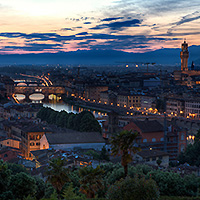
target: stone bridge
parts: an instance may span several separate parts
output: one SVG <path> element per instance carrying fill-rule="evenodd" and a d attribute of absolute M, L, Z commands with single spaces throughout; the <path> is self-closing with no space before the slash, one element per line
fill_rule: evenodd
<path fill-rule="evenodd" d="M 49 86 L 51 87 L 43 86 L 16 86 L 14 90 L 14 94 L 21 94 L 25 95 L 25 99 L 28 100 L 29 100 L 29 96 L 36 93 L 43 94 L 46 100 L 47 98 L 48 100 L 49 95 L 54 94 L 54 95 L 58 95 L 65 94 L 66 92 L 64 87 L 56 86 Z"/>
<path fill-rule="evenodd" d="M 44 84 L 43 81 L 39 80 L 40 81 L 28 82 L 29 81 L 25 82 L 15 82 L 14 85 L 16 87 L 31 87 L 31 85 L 34 85 L 32 84 L 39 86 L 44 86 L 41 84 Z M 20 84 L 24 84 L 25 85 L 20 85 Z"/>

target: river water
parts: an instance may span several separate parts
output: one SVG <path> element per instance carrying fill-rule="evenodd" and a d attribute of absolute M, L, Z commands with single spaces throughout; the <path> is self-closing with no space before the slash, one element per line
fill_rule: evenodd
<path fill-rule="evenodd" d="M 96 111 L 92 111 L 92 110 L 79 107 L 64 103 L 64 102 L 54 95 L 50 95 L 49 98 L 49 102 L 43 102 L 44 96 L 43 94 L 33 94 L 29 97 L 33 104 L 34 103 L 43 103 L 43 106 L 52 108 L 53 109 L 57 111 L 65 110 L 66 112 L 71 113 L 69 112 L 78 113 L 84 111 L 82 110 L 87 110 L 91 111 L 96 118 L 99 117 L 107 116 L 107 113 L 104 113 Z M 17 94 L 16 95 L 17 100 L 21 103 L 26 103 L 24 102 L 25 96 L 26 95 Z"/>

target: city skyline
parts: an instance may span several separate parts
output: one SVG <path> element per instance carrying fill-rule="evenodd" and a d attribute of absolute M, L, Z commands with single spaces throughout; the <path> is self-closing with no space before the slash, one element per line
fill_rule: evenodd
<path fill-rule="evenodd" d="M 104 1 L 90 0 L 80 1 L 82 0 L 76 0 L 72 2 L 67 0 L 50 1 L 42 0 L 38 1 L 32 0 L 26 1 L 24 0 L 12 1 L 0 0 L 1 18 L 1 26 L 0 31 L 1 47 L 0 54 L 43 53 L 52 53 L 82 50 L 116 50 L 130 52 L 145 52 L 165 48 L 179 48 L 185 37 L 190 45 L 200 45 L 199 37 L 200 33 L 199 28 L 200 14 L 199 10 L 200 6 L 198 0 L 187 1 L 183 0 L 181 3 L 173 0 L 168 0 L 164 1 L 158 0 L 151 1 L 123 0 L 108 0 Z"/>

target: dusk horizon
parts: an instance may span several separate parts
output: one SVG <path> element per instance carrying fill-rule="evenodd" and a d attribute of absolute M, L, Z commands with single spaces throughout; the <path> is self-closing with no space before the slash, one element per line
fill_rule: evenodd
<path fill-rule="evenodd" d="M 68 52 L 80 50 L 111 50 L 136 53 L 143 53 L 163 49 L 180 48 L 181 43 L 186 39 L 190 46 L 195 45 L 200 45 L 199 34 L 199 19 L 200 21 L 199 5 L 197 0 L 177 2 L 172 0 L 163 1 L 159 0 L 150 1 L 122 0 L 111 0 L 99 2 L 95 0 L 87 0 L 83 1 L 77 0 L 72 2 L 61 0 L 55 2 L 53 0 L 46 2 L 45 0 L 39 1 L 28 1 L 20 0 L 16 2 L 1 0 L 0 6 L 2 19 L 0 30 L 0 37 L 1 41 L 0 50 L 0 54 L 8 54 L 51 53 Z"/>

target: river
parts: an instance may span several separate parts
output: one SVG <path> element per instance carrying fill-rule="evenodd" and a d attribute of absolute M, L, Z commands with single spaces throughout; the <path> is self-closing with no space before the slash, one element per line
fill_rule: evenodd
<path fill-rule="evenodd" d="M 42 94 L 33 94 L 29 97 L 32 103 L 43 103 L 44 108 L 45 107 L 49 107 L 57 111 L 65 110 L 65 111 L 69 113 L 71 112 L 75 113 L 79 113 L 83 111 L 84 110 L 89 110 L 90 112 L 90 109 L 87 109 L 75 106 L 65 103 L 57 97 L 52 95 L 49 96 L 49 102 L 43 102 L 44 95 Z M 106 115 L 108 114 L 97 111 L 92 111 L 91 109 L 91 111 L 96 118 L 99 117 L 108 116 Z M 25 95 L 17 94 L 16 95 L 16 99 L 21 103 L 25 103 L 24 98 L 25 100 Z"/>

